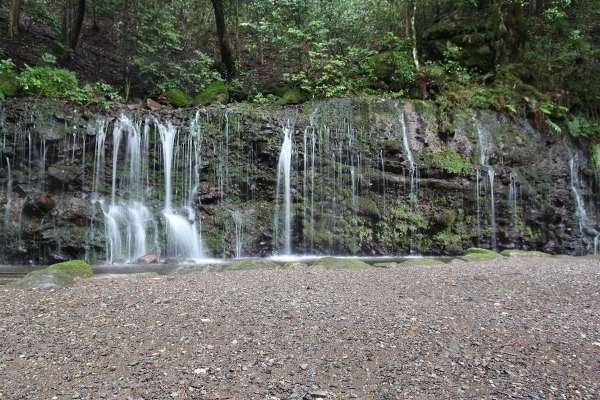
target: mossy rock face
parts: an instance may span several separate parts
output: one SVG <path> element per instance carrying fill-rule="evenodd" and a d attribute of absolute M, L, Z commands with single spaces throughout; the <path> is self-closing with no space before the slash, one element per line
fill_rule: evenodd
<path fill-rule="evenodd" d="M 468 248 L 465 257 L 461 258 L 465 261 L 485 261 L 495 259 L 503 256 L 491 250 L 479 248 Z"/>
<path fill-rule="evenodd" d="M 161 276 L 156 272 L 144 272 L 140 273 L 133 273 L 123 274 L 109 273 L 97 274 L 89 279 L 120 279 L 140 277 L 156 277 Z"/>
<path fill-rule="evenodd" d="M 223 270 L 223 266 L 218 264 L 206 264 L 204 265 L 188 265 L 179 267 L 169 273 L 169 275 L 185 275 L 205 273 L 218 272 Z"/>
<path fill-rule="evenodd" d="M 192 104 L 193 106 L 217 104 L 227 104 L 229 101 L 229 94 L 227 88 L 223 82 L 219 81 L 215 81 L 208 86 L 204 91 L 193 99 Z"/>
<path fill-rule="evenodd" d="M 553 257 L 550 254 L 538 251 L 530 251 L 514 250 L 510 250 L 506 249 L 508 250 L 503 250 L 500 254 L 507 257 Z"/>
<path fill-rule="evenodd" d="M 426 265 L 441 264 L 445 264 L 441 261 L 439 261 L 432 259 L 409 259 L 399 264 L 399 266 L 421 266 Z"/>
<path fill-rule="evenodd" d="M 294 270 L 305 269 L 309 268 L 308 264 L 302 262 L 292 261 L 293 262 L 289 262 L 283 265 L 283 268 L 286 269 Z"/>
<path fill-rule="evenodd" d="M 57 269 L 52 270 L 46 269 L 41 270 L 37 270 L 29 273 L 22 279 L 3 285 L 3 288 L 24 289 L 38 288 L 41 289 L 56 289 L 74 285 L 75 282 L 72 276 L 61 270 Z"/>
<path fill-rule="evenodd" d="M 372 268 L 372 266 L 362 261 L 353 259 L 347 259 L 331 257 L 324 257 L 319 259 L 318 259 L 313 263 L 311 267 L 321 267 L 325 269 L 361 269 Z"/>
<path fill-rule="evenodd" d="M 193 98 L 189 95 L 177 89 L 171 89 L 166 93 L 167 100 L 172 106 L 177 107 L 183 107 L 187 106 L 192 102 Z"/>
<path fill-rule="evenodd" d="M 71 276 L 80 277 L 88 277 L 93 275 L 93 272 L 91 266 L 85 262 L 81 260 L 73 260 L 52 265 L 46 269 L 49 270 L 58 270 L 62 271 Z"/>
<path fill-rule="evenodd" d="M 224 269 L 226 271 L 238 270 L 253 269 L 277 269 L 282 268 L 277 264 L 268 260 L 246 260 L 239 263 L 229 266 Z"/>

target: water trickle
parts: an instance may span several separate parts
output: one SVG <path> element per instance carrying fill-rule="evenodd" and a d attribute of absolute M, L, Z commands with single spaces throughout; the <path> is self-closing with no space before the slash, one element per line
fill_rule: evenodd
<path fill-rule="evenodd" d="M 575 203 L 575 212 L 578 222 L 580 232 L 585 245 L 588 250 L 593 250 L 596 255 L 598 251 L 598 238 L 600 234 L 592 227 L 588 218 L 584 196 L 581 189 L 582 185 L 579 178 L 577 159 L 572 157 L 569 162 L 571 183 L 571 189 Z M 591 243 L 588 237 L 593 237 L 593 243 Z"/>

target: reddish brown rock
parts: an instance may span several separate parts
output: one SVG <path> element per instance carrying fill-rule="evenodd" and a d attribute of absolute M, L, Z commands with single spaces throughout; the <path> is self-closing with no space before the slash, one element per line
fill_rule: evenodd
<path fill-rule="evenodd" d="M 158 255 L 154 253 L 149 253 L 149 254 L 139 257 L 137 261 L 140 263 L 149 264 L 154 263 L 158 263 L 159 259 Z"/>

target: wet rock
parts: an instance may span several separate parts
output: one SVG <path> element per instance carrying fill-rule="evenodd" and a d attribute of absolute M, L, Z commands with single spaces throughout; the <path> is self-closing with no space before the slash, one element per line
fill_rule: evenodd
<path fill-rule="evenodd" d="M 51 270 L 45 269 L 43 270 L 39 270 L 28 273 L 25 278 L 17 281 L 11 282 L 3 286 L 4 288 L 25 289 L 37 288 L 42 289 L 55 289 L 73 285 L 76 283 L 71 275 L 59 270 Z"/>
<path fill-rule="evenodd" d="M 212 204 L 216 202 L 220 199 L 220 195 L 215 187 L 213 188 L 207 185 L 200 185 L 197 190 L 198 200 L 203 204 Z"/>
<path fill-rule="evenodd" d="M 154 263 L 158 263 L 159 259 L 158 255 L 154 253 L 150 253 L 138 258 L 137 261 L 140 263 L 147 264 Z"/>

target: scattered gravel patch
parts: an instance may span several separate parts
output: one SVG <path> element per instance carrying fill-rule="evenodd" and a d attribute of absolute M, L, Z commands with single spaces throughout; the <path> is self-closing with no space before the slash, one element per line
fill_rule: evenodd
<path fill-rule="evenodd" d="M 344 270 L 266 269 L 187 275 L 94 280 L 77 278 L 76 285 L 57 290 L 17 290 L 0 288 L 0 399 L 438 399 L 600 399 L 600 261 L 594 259 L 514 258 L 469 263 Z"/>

